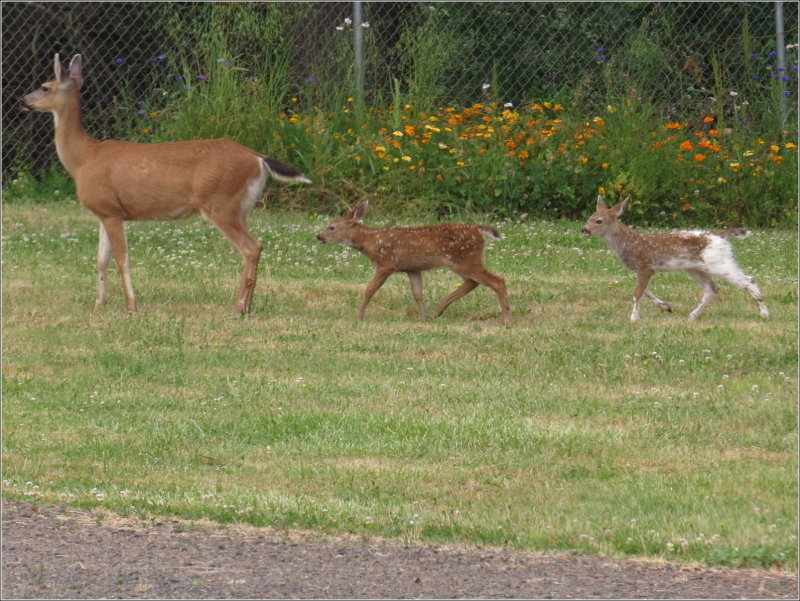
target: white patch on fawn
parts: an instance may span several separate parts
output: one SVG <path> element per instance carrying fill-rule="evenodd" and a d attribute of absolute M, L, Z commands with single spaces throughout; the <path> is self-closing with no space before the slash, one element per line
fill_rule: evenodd
<path fill-rule="evenodd" d="M 721 234 L 699 231 L 686 231 L 669 234 L 650 234 L 638 233 L 621 223 L 617 218 L 625 211 L 629 198 L 610 209 L 605 205 L 602 196 L 598 196 L 596 211 L 588 220 L 582 231 L 584 235 L 600 235 L 618 255 L 624 264 L 637 273 L 637 285 L 634 292 L 631 321 L 639 320 L 639 309 L 642 296 L 646 296 L 662 309 L 671 311 L 669 305 L 659 299 L 647 288 L 650 278 L 656 273 L 662 271 L 686 271 L 704 290 L 700 304 L 690 313 L 689 320 L 695 320 L 717 293 L 721 286 L 713 278 L 721 279 L 746 290 L 756 302 L 760 315 L 766 318 L 769 313 L 754 279 L 744 274 L 734 260 L 732 248 L 726 237 L 746 238 L 750 233 L 743 230 L 727 230 Z"/>

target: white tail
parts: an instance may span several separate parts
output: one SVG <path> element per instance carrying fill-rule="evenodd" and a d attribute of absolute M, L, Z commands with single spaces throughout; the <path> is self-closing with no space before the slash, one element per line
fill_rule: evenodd
<path fill-rule="evenodd" d="M 485 244 L 484 235 L 500 238 L 497 230 L 487 226 L 462 224 L 446 224 L 417 227 L 372 228 L 361 224 L 368 207 L 368 201 L 364 201 L 354 211 L 334 221 L 316 237 L 322 242 L 340 242 L 365 254 L 376 268 L 375 276 L 368 286 L 364 299 L 357 313 L 357 318 L 361 320 L 371 298 L 391 274 L 398 272 L 408 273 L 413 294 L 422 318 L 426 318 L 422 292 L 422 271 L 440 267 L 448 267 L 465 279 L 460 287 L 441 301 L 436 311 L 438 316 L 452 303 L 482 284 L 492 288 L 498 296 L 504 323 L 510 325 L 512 321 L 504 279 L 486 270 L 482 257 Z"/>
<path fill-rule="evenodd" d="M 153 144 L 95 140 L 88 135 L 82 124 L 79 91 L 83 82 L 81 56 L 75 55 L 66 71 L 55 54 L 55 78 L 23 98 L 26 106 L 34 111 L 51 112 L 54 116 L 56 150 L 62 163 L 75 181 L 79 201 L 100 219 L 100 232 L 97 259 L 99 274 L 96 305 L 105 305 L 107 268 L 112 251 L 121 276 L 128 312 L 135 311 L 135 300 L 129 272 L 127 244 L 124 228 L 125 220 L 170 220 L 183 218 L 198 212 L 221 231 L 243 256 L 244 267 L 234 307 L 235 314 L 248 313 L 251 307 L 262 246 L 247 229 L 246 220 L 269 176 L 279 181 L 311 183 L 297 168 L 264 156 L 231 140 L 224 139 Z"/>
<path fill-rule="evenodd" d="M 762 317 L 768 317 L 769 313 L 754 279 L 744 274 L 734 260 L 728 237 L 745 238 L 750 234 L 747 230 L 735 229 L 718 232 L 684 231 L 666 234 L 639 234 L 617 220 L 627 207 L 628 197 L 612 208 L 607 208 L 602 196 L 598 196 L 596 210 L 581 232 L 585 235 L 597 235 L 603 237 L 620 258 L 625 266 L 637 273 L 637 277 L 631 321 L 638 321 L 640 303 L 643 293 L 660 308 L 671 312 L 669 305 L 655 296 L 647 287 L 650 279 L 655 273 L 665 271 L 685 271 L 705 290 L 700 304 L 690 313 L 689 320 L 695 320 L 721 288 L 712 278 L 722 279 L 748 291 L 755 301 Z"/>

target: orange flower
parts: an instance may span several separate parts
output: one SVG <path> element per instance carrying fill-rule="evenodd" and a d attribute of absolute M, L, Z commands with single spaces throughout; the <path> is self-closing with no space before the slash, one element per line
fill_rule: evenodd
<path fill-rule="evenodd" d="M 703 154 L 699 153 L 694 155 L 694 160 L 697 162 L 701 162 L 705 160 L 706 158 L 707 157 Z"/>
<path fill-rule="evenodd" d="M 415 136 L 415 130 L 414 126 L 409 125 L 405 125 L 404 130 L 405 134 L 409 136 Z"/>
<path fill-rule="evenodd" d="M 689 141 L 684 141 L 679 145 L 680 150 L 684 151 L 688 151 L 693 149 L 694 148 L 693 144 Z"/>
<path fill-rule="evenodd" d="M 666 124 L 664 127 L 665 130 L 677 130 L 681 128 L 681 126 L 679 122 L 673 122 L 675 123 Z"/>
<path fill-rule="evenodd" d="M 718 130 L 712 129 L 710 129 L 708 133 L 713 136 L 717 136 L 718 134 Z"/>
<path fill-rule="evenodd" d="M 522 150 L 518 155 L 519 158 L 521 159 L 525 159 L 530 157 L 530 153 L 526 150 Z"/>
<path fill-rule="evenodd" d="M 705 118 L 704 116 L 703 122 L 708 123 L 712 122 L 714 121 L 714 117 L 706 116 Z"/>

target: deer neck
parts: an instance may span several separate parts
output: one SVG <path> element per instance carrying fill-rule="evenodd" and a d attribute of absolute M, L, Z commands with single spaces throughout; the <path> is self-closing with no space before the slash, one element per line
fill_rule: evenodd
<path fill-rule="evenodd" d="M 74 179 L 80 167 L 85 161 L 91 148 L 97 141 L 90 137 L 84 128 L 81 115 L 79 98 L 75 97 L 75 101 L 69 103 L 59 110 L 53 111 L 55 130 L 55 143 L 58 156 L 64 166 Z"/>
<path fill-rule="evenodd" d="M 606 241 L 611 249 L 615 251 L 617 255 L 624 259 L 625 255 L 627 254 L 626 249 L 641 235 L 621 223 L 617 222 L 614 226 L 604 233 L 603 237 Z"/>
<path fill-rule="evenodd" d="M 350 240 L 350 246 L 355 249 L 369 256 L 376 243 L 376 236 L 381 230 L 381 228 L 375 228 L 359 224 L 358 228 L 354 230 Z"/>

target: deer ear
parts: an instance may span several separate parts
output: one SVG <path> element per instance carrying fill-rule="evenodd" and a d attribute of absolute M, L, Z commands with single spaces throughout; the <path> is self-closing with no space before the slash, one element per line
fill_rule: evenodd
<path fill-rule="evenodd" d="M 352 219 L 357 222 L 361 222 L 366 214 L 369 204 L 369 200 L 364 200 L 353 212 L 351 216 Z"/>
<path fill-rule="evenodd" d="M 60 60 L 60 57 L 58 53 L 56 53 L 54 59 L 54 69 L 55 79 L 60 83 L 64 83 L 70 78 L 67 72 L 64 68 Z"/>
<path fill-rule="evenodd" d="M 79 89 L 81 87 L 83 82 L 82 71 L 82 60 L 81 55 L 77 54 L 72 58 L 69 67 L 69 77 L 74 80 Z"/>
<path fill-rule="evenodd" d="M 596 210 L 596 211 L 605 210 L 607 209 L 607 205 L 605 203 L 602 195 L 598 195 L 597 199 Z"/>
<path fill-rule="evenodd" d="M 613 208 L 613 210 L 616 214 L 618 216 L 622 215 L 626 209 L 631 197 L 627 197 L 624 199 Z"/>

